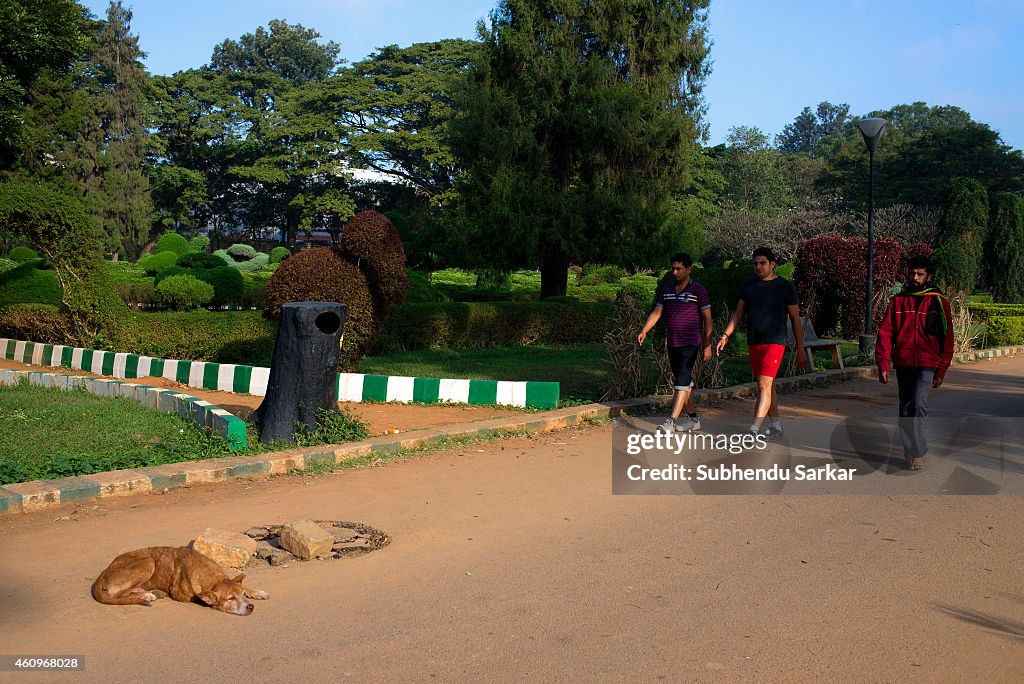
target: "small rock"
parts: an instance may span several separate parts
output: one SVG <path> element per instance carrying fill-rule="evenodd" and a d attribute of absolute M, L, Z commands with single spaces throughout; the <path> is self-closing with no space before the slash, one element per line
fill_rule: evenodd
<path fill-rule="evenodd" d="M 257 541 L 260 541 L 265 539 L 269 536 L 270 532 L 266 528 L 258 527 L 254 527 L 246 531 L 245 535 Z"/>
<path fill-rule="evenodd" d="M 297 520 L 283 526 L 280 535 L 280 543 L 283 548 L 289 551 L 297 557 L 304 560 L 329 555 L 335 541 L 334 536 L 326 531 L 316 523 L 310 520 Z"/>
<path fill-rule="evenodd" d="M 259 541 L 257 544 L 256 556 L 267 561 L 274 553 L 281 551 L 282 550 L 266 541 Z"/>
<path fill-rule="evenodd" d="M 192 542 L 191 547 L 195 550 L 212 559 L 226 569 L 242 569 L 257 550 L 257 542 L 244 535 L 210 528 Z"/>

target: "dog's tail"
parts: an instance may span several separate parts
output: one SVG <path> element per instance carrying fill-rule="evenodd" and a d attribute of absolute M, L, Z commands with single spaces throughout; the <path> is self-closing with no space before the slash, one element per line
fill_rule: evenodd
<path fill-rule="evenodd" d="M 96 580 L 92 586 L 92 596 L 98 602 L 109 605 L 141 605 L 150 606 L 151 602 L 147 600 L 139 593 L 126 593 L 122 592 L 117 595 L 111 595 L 108 591 L 104 577 L 102 576 Z"/>

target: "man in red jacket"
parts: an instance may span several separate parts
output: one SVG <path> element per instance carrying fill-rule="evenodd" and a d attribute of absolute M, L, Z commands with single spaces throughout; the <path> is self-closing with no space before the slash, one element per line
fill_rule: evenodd
<path fill-rule="evenodd" d="M 875 352 L 879 381 L 884 384 L 888 383 L 890 366 L 895 368 L 899 392 L 900 429 L 904 447 L 904 455 L 907 467 L 917 471 L 923 469 L 923 457 L 928 449 L 926 429 L 922 419 L 928 415 L 928 397 L 931 389 L 939 387 L 951 362 L 954 348 L 954 335 L 949 301 L 938 288 L 930 285 L 935 269 L 928 257 L 914 257 L 908 262 L 908 281 L 903 290 L 892 297 L 878 330 Z"/>

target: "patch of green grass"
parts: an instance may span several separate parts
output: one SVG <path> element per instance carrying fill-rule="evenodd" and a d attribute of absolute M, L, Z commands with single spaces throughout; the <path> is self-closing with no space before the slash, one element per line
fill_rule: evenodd
<path fill-rule="evenodd" d="M 273 446 L 261 444 L 253 438 L 246 450 L 231 452 L 226 442 L 213 434 L 198 432 L 191 423 L 176 415 L 163 413 L 123 398 L 114 399 L 97 397 L 83 390 L 69 391 L 39 387 L 23 382 L 14 386 L 0 387 L 0 484 L 87 474 L 120 469 L 238 455 L 251 455 L 272 450 Z"/>
<path fill-rule="evenodd" d="M 307 447 L 325 444 L 337 444 L 365 439 L 369 436 L 369 429 L 368 424 L 357 416 L 347 410 L 329 411 L 318 408 L 316 420 L 318 424 L 317 428 L 311 431 L 304 425 L 297 425 L 293 438 L 297 447 Z"/>
<path fill-rule="evenodd" d="M 585 401 L 595 401 L 600 395 L 607 380 L 607 355 L 602 345 L 581 345 L 562 347 L 532 345 L 519 347 L 465 348 L 455 349 L 407 351 L 382 356 L 366 357 L 358 364 L 357 372 L 380 375 L 395 375 L 428 378 L 457 378 L 520 381 L 545 381 L 561 383 L 561 397 L 573 397 Z"/>

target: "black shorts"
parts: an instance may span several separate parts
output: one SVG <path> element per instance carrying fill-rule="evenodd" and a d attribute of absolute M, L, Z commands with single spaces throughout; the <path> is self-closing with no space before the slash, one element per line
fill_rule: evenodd
<path fill-rule="evenodd" d="M 668 357 L 674 373 L 674 390 L 688 390 L 692 389 L 692 370 L 695 364 L 699 347 L 691 345 L 679 347 L 668 347 Z"/>

